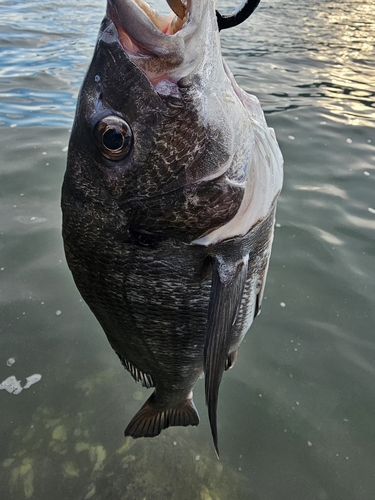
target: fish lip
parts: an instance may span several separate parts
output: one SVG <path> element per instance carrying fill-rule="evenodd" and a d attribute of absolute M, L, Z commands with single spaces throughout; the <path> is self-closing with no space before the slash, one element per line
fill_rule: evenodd
<path fill-rule="evenodd" d="M 116 38 L 127 56 L 146 76 L 154 87 L 160 82 L 168 80 L 173 84 L 170 89 L 158 89 L 163 94 L 178 94 L 178 90 L 173 86 L 183 78 L 200 70 L 204 67 L 204 59 L 220 59 L 221 57 L 216 15 L 214 7 L 214 0 L 187 0 L 186 13 L 183 22 L 172 13 L 168 16 L 162 16 L 155 11 L 143 0 L 107 0 L 107 11 L 106 18 L 112 22 L 117 31 Z M 173 19 L 180 23 L 177 30 L 169 30 Z M 105 35 L 103 31 L 102 36 L 103 42 Z"/>
<path fill-rule="evenodd" d="M 107 0 L 107 17 L 113 21 L 119 33 L 119 38 L 125 51 L 133 55 L 166 55 L 181 50 L 180 46 L 183 38 L 195 28 L 197 17 L 193 12 L 198 9 L 194 7 L 192 0 L 187 0 L 186 9 L 186 13 L 183 21 L 179 20 L 174 13 L 163 15 L 158 13 L 143 0 Z"/>

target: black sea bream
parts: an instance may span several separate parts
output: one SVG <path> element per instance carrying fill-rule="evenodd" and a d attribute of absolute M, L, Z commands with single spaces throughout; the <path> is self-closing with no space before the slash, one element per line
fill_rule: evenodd
<path fill-rule="evenodd" d="M 78 289 L 103 328 L 113 349 L 132 376 L 154 392 L 126 428 L 125 434 L 135 438 L 155 436 L 169 426 L 197 425 L 200 421 L 191 394 L 199 377 L 204 373 L 207 405 L 215 449 L 218 445 L 216 415 L 219 386 L 224 371 L 234 364 L 240 343 L 260 309 L 272 244 L 276 201 L 282 186 L 282 157 L 272 129 L 268 128 L 257 98 L 239 88 L 221 55 L 218 24 L 221 16 L 215 13 L 214 0 L 188 0 L 186 5 L 174 0 L 169 1 L 182 19 L 172 14 L 166 16 L 156 13 L 142 0 L 108 0 L 107 12 L 101 26 L 93 58 L 80 92 L 69 148 L 67 169 L 62 190 L 63 235 L 67 260 Z"/>

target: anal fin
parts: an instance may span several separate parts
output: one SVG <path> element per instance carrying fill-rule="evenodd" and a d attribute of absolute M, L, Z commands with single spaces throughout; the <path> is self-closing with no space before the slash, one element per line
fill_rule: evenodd
<path fill-rule="evenodd" d="M 186 399 L 182 404 L 171 407 L 161 407 L 156 404 L 154 392 L 139 411 L 133 418 L 125 430 L 125 436 L 130 436 L 134 438 L 145 437 L 154 437 L 160 434 L 162 430 L 172 426 L 186 426 L 190 425 L 195 426 L 199 424 L 199 417 L 196 408 L 192 399 Z"/>
<path fill-rule="evenodd" d="M 232 338 L 233 329 L 236 321 L 247 276 L 248 262 L 249 255 L 234 257 L 229 253 L 222 255 L 218 254 L 214 256 L 211 291 L 209 304 L 204 353 L 205 392 L 211 429 L 215 450 L 218 456 L 217 408 L 219 388 L 224 371 L 235 358 L 228 356 Z"/>
<path fill-rule="evenodd" d="M 152 378 L 150 374 L 145 373 L 142 371 L 129 361 L 124 358 L 124 357 L 117 353 L 121 361 L 121 362 L 125 368 L 132 376 L 136 382 L 141 382 L 142 386 L 146 388 L 151 388 L 155 386 Z"/>

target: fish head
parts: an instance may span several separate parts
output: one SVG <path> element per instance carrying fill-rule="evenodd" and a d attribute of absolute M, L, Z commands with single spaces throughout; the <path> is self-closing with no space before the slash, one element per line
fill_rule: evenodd
<path fill-rule="evenodd" d="M 214 0 L 187 0 L 185 14 L 182 20 L 173 14 L 160 15 L 143 0 L 108 0 L 106 15 L 101 26 L 93 58 L 80 91 L 69 147 L 67 170 L 62 197 L 71 196 L 99 207 L 116 206 L 123 214 L 123 220 L 137 228 L 184 238 L 190 242 L 228 223 L 238 211 L 243 200 L 251 174 L 255 137 L 253 122 L 265 120 L 259 106 L 248 97 L 244 99 L 222 58 Z M 249 114 L 249 102 L 253 109 L 252 118 Z"/>

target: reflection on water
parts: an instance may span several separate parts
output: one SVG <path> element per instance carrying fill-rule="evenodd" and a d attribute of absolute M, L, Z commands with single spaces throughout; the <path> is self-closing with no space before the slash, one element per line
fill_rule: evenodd
<path fill-rule="evenodd" d="M 259 97 L 271 126 L 275 127 L 285 158 L 285 183 L 278 207 L 274 247 L 262 315 L 257 319 L 241 349 L 236 367 L 225 375 L 221 389 L 219 419 L 222 458 L 219 463 L 214 456 L 205 410 L 202 382 L 197 385 L 195 400 L 202 413 L 198 428 L 169 429 L 153 440 L 124 440 L 123 429 L 148 395 L 124 372 L 97 323 L 77 293 L 63 258 L 59 196 L 76 96 L 95 43 L 96 35 L 105 7 L 104 0 L 74 2 L 70 0 L 26 1 L 1 1 L 0 20 L 0 179 L 0 331 L 0 386 L 11 377 L 24 389 L 30 375 L 41 375 L 41 380 L 16 394 L 1 390 L 0 498 L 44 500 L 74 498 L 172 499 L 253 500 L 370 500 L 375 490 L 373 437 L 375 404 L 374 363 L 375 201 L 374 94 L 375 68 L 373 2 L 300 1 L 264 0 L 247 26 L 222 32 L 223 52 L 242 87 Z M 229 13 L 234 2 L 219 0 L 218 7 Z M 158 0 L 157 4 L 167 9 L 165 0 Z"/>
<path fill-rule="evenodd" d="M 263 4 L 249 30 L 249 37 L 242 38 L 233 33 L 223 33 L 225 53 L 238 69 L 236 74 L 250 92 L 254 89 L 254 74 L 261 87 L 266 87 L 267 97 L 262 101 L 267 103 L 266 110 L 270 111 L 295 108 L 301 106 L 320 105 L 334 115 L 345 117 L 354 124 L 371 126 L 371 122 L 374 118 L 374 87 L 368 83 L 375 81 L 374 57 L 375 31 L 372 2 L 332 2 L 320 1 L 312 2 L 267 2 Z M 277 73 L 283 79 L 282 85 L 274 78 L 269 77 Z M 261 58 L 249 61 L 249 56 Z M 257 73 L 264 68 L 259 80 Z"/>

